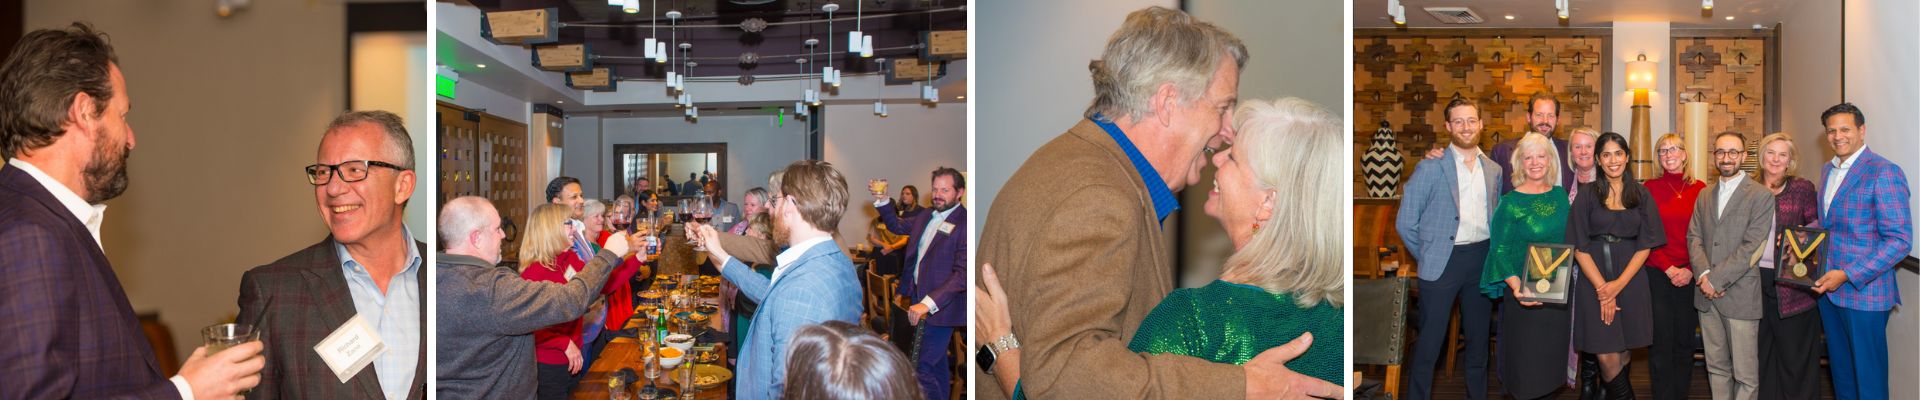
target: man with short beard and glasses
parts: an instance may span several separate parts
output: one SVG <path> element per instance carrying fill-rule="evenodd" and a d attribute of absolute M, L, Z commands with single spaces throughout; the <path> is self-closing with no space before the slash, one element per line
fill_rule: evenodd
<path fill-rule="evenodd" d="M 123 289 L 105 255 L 100 234 L 107 202 L 128 189 L 127 159 L 136 142 L 127 118 L 131 102 L 124 76 L 106 35 L 81 22 L 65 28 L 36 30 L 21 37 L 0 68 L 0 158 L 8 159 L 0 169 L 0 325 L 0 398 L 171 398 L 230 399 L 260 382 L 262 342 L 251 342 L 209 354 L 204 346 L 195 349 L 175 377 L 165 378 Z"/>
<path fill-rule="evenodd" d="M 906 219 L 898 218 L 895 206 L 884 191 L 872 193 L 876 209 L 887 230 L 894 234 L 911 235 L 899 283 L 900 298 L 894 301 L 906 309 L 909 325 L 927 325 L 919 335 L 915 372 L 923 392 L 930 398 L 948 398 L 952 388 L 946 350 L 953 332 L 966 326 L 965 302 L 967 255 L 967 212 L 961 201 L 965 194 L 965 178 L 954 168 L 940 167 L 932 172 L 932 210 L 915 214 Z"/>

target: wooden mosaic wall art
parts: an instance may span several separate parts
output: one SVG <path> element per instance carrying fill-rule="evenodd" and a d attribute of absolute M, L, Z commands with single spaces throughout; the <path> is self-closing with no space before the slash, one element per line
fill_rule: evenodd
<path fill-rule="evenodd" d="M 1708 132 L 1715 133 L 1732 130 L 1745 134 L 1750 152 L 1746 168 L 1751 170 L 1757 166 L 1757 142 L 1764 134 L 1773 133 L 1766 130 L 1766 39 L 1758 37 L 1748 38 L 1724 38 L 1676 37 L 1672 46 L 1674 53 L 1674 86 L 1679 95 L 1670 97 L 1668 106 L 1676 110 L 1685 102 L 1709 102 Z"/>
<path fill-rule="evenodd" d="M 1484 150 L 1526 131 L 1526 99 L 1542 89 L 1554 92 L 1561 103 L 1558 133 L 1562 138 L 1576 126 L 1601 126 L 1607 97 L 1602 91 L 1606 83 L 1602 65 L 1607 37 L 1583 36 L 1498 37 L 1494 36 L 1370 36 L 1356 35 L 1354 62 L 1354 166 L 1367 149 L 1374 131 L 1385 121 L 1396 132 L 1406 160 L 1401 179 L 1403 183 L 1427 150 L 1446 144 L 1444 106 L 1455 97 L 1475 98 L 1482 110 L 1483 128 L 1480 143 Z M 1364 196 L 1364 176 L 1356 167 L 1354 196 Z"/>

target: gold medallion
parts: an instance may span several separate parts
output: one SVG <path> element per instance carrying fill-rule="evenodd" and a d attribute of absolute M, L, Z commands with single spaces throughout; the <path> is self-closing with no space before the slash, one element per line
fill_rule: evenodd
<path fill-rule="evenodd" d="M 1573 252 L 1570 248 L 1549 263 L 1546 258 L 1552 256 L 1553 248 L 1538 248 L 1530 247 L 1528 251 L 1533 263 L 1532 272 L 1541 279 L 1535 282 L 1536 293 L 1544 293 L 1552 289 L 1550 279 L 1558 268 Z M 1542 249 L 1546 250 L 1545 256 L 1535 249 Z"/>
<path fill-rule="evenodd" d="M 1815 236 L 1810 243 L 1803 247 L 1801 245 L 1801 241 L 1796 238 L 1793 229 L 1787 229 L 1785 232 L 1786 241 L 1796 261 L 1793 267 L 1793 273 L 1796 278 L 1807 278 L 1807 267 L 1804 262 L 1808 256 L 1812 254 L 1826 237 L 1826 233 L 1820 233 Z"/>

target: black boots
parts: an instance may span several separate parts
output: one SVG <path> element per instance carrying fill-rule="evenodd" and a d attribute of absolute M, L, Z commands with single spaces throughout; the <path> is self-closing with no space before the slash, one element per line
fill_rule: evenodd
<path fill-rule="evenodd" d="M 1580 400 L 1601 400 L 1605 398 L 1599 372 L 1599 365 L 1592 354 L 1580 353 L 1579 357 L 1577 382 Z"/>
<path fill-rule="evenodd" d="M 1631 362 L 1623 365 L 1621 371 L 1610 381 L 1603 381 L 1604 389 L 1607 400 L 1632 400 L 1636 398 L 1630 380 L 1630 374 Z"/>

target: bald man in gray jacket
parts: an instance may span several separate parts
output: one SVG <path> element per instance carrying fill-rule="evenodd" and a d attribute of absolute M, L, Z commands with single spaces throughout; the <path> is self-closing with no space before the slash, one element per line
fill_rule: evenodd
<path fill-rule="evenodd" d="M 435 282 L 437 289 L 437 393 L 440 398 L 467 399 L 526 399 L 534 397 L 537 385 L 532 332 L 543 327 L 580 318 L 623 258 L 638 244 L 638 239 L 617 232 L 584 269 L 565 284 L 526 281 L 514 270 L 497 266 L 504 235 L 496 209 L 484 198 L 468 196 L 449 201 L 440 212 L 439 228 L 445 251 L 439 254 Z"/>

